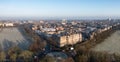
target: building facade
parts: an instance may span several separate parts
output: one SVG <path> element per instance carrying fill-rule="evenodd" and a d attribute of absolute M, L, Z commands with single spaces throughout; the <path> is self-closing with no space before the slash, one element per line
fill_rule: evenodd
<path fill-rule="evenodd" d="M 60 47 L 67 45 L 72 45 L 77 43 L 78 42 L 82 42 L 82 34 L 80 33 L 76 33 L 78 34 L 72 34 L 68 36 L 61 36 L 60 39 Z"/>

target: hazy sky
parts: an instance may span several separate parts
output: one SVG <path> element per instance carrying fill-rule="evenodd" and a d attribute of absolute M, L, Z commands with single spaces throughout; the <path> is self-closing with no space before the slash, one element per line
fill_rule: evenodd
<path fill-rule="evenodd" d="M 0 0 L 0 16 L 26 16 L 30 17 L 28 16 L 120 16 L 120 0 Z"/>

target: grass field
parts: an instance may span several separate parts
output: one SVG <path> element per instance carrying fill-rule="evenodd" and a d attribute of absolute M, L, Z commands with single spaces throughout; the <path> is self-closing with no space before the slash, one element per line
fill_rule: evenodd
<path fill-rule="evenodd" d="M 93 48 L 92 49 L 92 50 L 102 52 L 107 52 L 111 54 L 113 53 L 117 53 L 120 54 L 120 31 L 116 31 L 116 32 L 111 35 L 111 36 L 104 40 L 105 41 L 97 45 Z"/>
<path fill-rule="evenodd" d="M 13 27 L 9 28 L 3 28 L 3 29 L 0 33 L 0 46 L 2 50 L 6 50 L 10 48 L 10 47 L 17 46 L 18 46 L 23 49 L 27 49 L 29 45 L 30 45 L 32 41 L 28 35 L 27 37 L 23 29 L 21 29 L 16 27 Z"/>

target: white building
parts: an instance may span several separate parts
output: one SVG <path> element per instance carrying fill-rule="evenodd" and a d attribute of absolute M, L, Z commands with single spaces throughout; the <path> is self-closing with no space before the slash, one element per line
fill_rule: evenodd
<path fill-rule="evenodd" d="M 41 31 L 47 33 L 48 34 L 52 34 L 56 33 L 56 29 L 54 28 L 42 28 Z"/>
<path fill-rule="evenodd" d="M 14 26 L 14 23 L 0 23 L 0 26 L 5 27 L 10 27 Z"/>
<path fill-rule="evenodd" d="M 57 30 L 53 28 L 43 28 L 42 31 L 44 32 L 55 31 Z"/>
<path fill-rule="evenodd" d="M 4 23 L 4 26 L 9 27 L 11 27 L 15 25 L 12 23 Z"/>

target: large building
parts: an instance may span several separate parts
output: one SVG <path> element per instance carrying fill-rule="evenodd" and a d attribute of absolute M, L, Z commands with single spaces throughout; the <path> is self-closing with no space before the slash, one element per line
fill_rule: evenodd
<path fill-rule="evenodd" d="M 76 33 L 78 34 L 72 34 L 68 36 L 67 35 L 63 36 L 60 36 L 60 47 L 67 45 L 72 45 L 78 43 L 76 42 L 81 42 L 82 40 L 82 34 L 80 33 Z"/>
<path fill-rule="evenodd" d="M 12 23 L 7 23 L 3 24 L 7 27 L 10 26 L 14 26 L 14 24 Z"/>
<path fill-rule="evenodd" d="M 14 26 L 14 23 L 0 23 L 0 26 L 5 27 L 10 27 Z"/>

